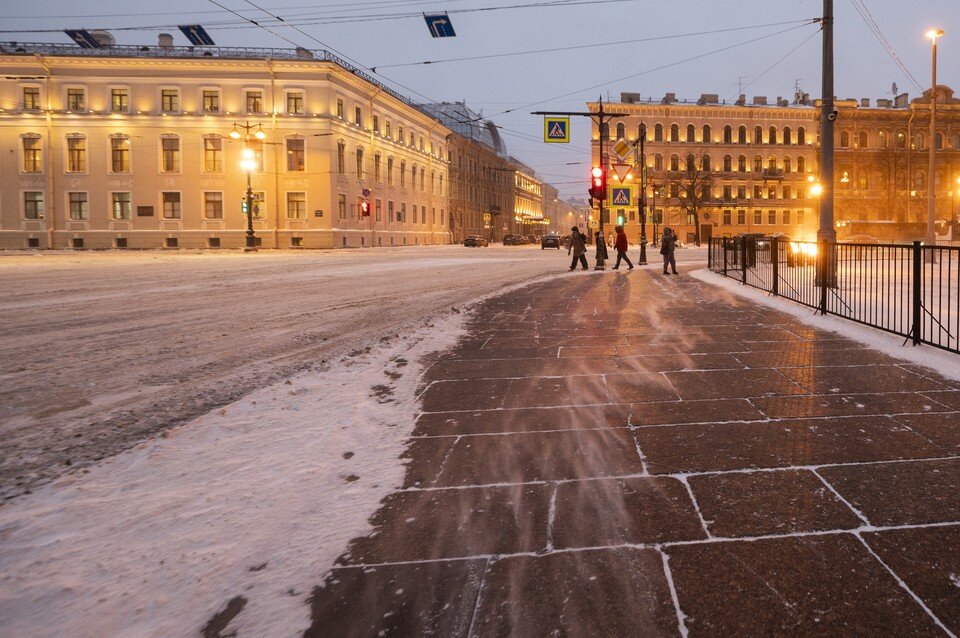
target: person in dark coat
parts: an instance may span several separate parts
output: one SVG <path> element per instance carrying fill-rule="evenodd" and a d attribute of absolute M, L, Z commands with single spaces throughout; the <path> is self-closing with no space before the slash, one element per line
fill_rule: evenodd
<path fill-rule="evenodd" d="M 628 264 L 628 270 L 634 267 L 627 255 L 628 245 L 628 241 L 623 227 L 618 224 L 615 228 L 616 232 L 615 249 L 616 247 L 617 255 L 616 262 L 613 269 L 618 269 L 622 258 Z"/>
<path fill-rule="evenodd" d="M 571 271 L 575 269 L 578 262 L 582 265 L 582 270 L 588 270 L 588 265 L 587 260 L 585 255 L 586 251 L 586 237 L 580 232 L 579 227 L 574 226 L 571 231 L 571 237 L 568 249 L 568 255 L 573 253 L 573 257 L 570 268 Z"/>
<path fill-rule="evenodd" d="M 672 268 L 673 274 L 678 274 L 674 252 L 678 238 L 676 234 L 670 227 L 665 227 L 661 239 L 661 245 L 660 252 L 663 256 L 664 260 L 663 270 L 664 274 L 669 274 L 668 270 L 668 266 Z"/>

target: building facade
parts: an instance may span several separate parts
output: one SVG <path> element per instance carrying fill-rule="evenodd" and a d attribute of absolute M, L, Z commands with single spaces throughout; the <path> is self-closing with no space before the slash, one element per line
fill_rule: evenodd
<path fill-rule="evenodd" d="M 327 52 L 176 47 L 162 41 L 157 47 L 109 46 L 99 50 L 60 45 L 17 45 L 0 51 L 0 248 L 74 248 L 243 247 L 248 219 L 243 209 L 249 183 L 253 198 L 253 225 L 258 245 L 269 248 L 391 246 L 450 243 L 448 128 L 424 111 Z M 243 154 L 251 155 L 251 170 L 240 169 Z M 361 215 L 361 202 L 369 203 L 369 216 Z"/>

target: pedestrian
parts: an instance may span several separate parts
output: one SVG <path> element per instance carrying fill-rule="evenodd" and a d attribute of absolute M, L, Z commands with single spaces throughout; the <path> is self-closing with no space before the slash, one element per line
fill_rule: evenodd
<path fill-rule="evenodd" d="M 573 257 L 570 268 L 571 271 L 575 270 L 578 260 L 581 265 L 583 270 L 588 270 L 588 265 L 587 260 L 585 255 L 586 251 L 586 237 L 580 231 L 578 226 L 574 226 L 571 231 L 571 236 L 570 243 L 568 247 L 568 256 L 573 252 Z"/>
<path fill-rule="evenodd" d="M 668 269 L 669 265 L 672 269 L 673 274 L 678 274 L 674 252 L 677 240 L 677 234 L 669 227 L 665 227 L 661 239 L 661 245 L 660 252 L 663 256 L 664 260 L 663 262 L 664 274 L 669 274 Z"/>
<path fill-rule="evenodd" d="M 607 240 L 607 246 L 612 248 L 614 245 L 614 237 L 613 233 L 608 233 Z"/>
<path fill-rule="evenodd" d="M 595 235 L 596 247 L 596 251 L 597 269 L 603 269 L 603 264 L 608 258 L 607 245 L 603 239 L 602 231 L 597 231 Z"/>
<path fill-rule="evenodd" d="M 617 225 L 615 227 L 616 235 L 615 246 L 617 253 L 617 258 L 613 269 L 618 269 L 621 261 L 621 259 L 626 261 L 629 270 L 634 267 L 627 255 L 628 245 L 628 241 L 623 226 Z"/>

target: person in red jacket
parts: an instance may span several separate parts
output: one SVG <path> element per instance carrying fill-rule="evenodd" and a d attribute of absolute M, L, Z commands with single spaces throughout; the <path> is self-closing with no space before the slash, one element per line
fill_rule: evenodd
<path fill-rule="evenodd" d="M 616 235 L 615 246 L 617 253 L 617 258 L 613 269 L 618 269 L 621 261 L 621 259 L 627 262 L 628 270 L 635 268 L 627 255 L 628 245 L 628 241 L 622 226 L 618 225 L 615 227 Z"/>

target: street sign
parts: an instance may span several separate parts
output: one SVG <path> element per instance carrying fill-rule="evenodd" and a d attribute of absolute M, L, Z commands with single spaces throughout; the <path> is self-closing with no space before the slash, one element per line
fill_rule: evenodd
<path fill-rule="evenodd" d="M 371 190 L 369 188 L 366 188 L 362 189 L 361 193 L 364 198 L 369 198 L 371 194 Z"/>
<path fill-rule="evenodd" d="M 632 196 L 632 190 L 628 187 L 614 187 L 612 190 L 611 206 L 631 206 Z"/>
<path fill-rule="evenodd" d="M 489 213 L 485 213 L 483 214 L 483 218 L 484 228 L 486 229 L 490 229 L 491 227 L 491 214 Z"/>
<path fill-rule="evenodd" d="M 88 30 L 84 29 L 79 29 L 77 30 L 64 30 L 64 33 L 70 37 L 74 42 L 82 48 L 89 49 L 97 49 L 102 48 L 101 44 L 92 36 Z"/>
<path fill-rule="evenodd" d="M 455 37 L 456 33 L 446 12 L 439 14 L 422 14 L 433 38 L 451 37 Z"/>
<path fill-rule="evenodd" d="M 544 117 L 544 141 L 547 143 L 570 143 L 570 121 L 569 117 Z"/>
<path fill-rule="evenodd" d="M 214 42 L 202 25 L 178 25 L 178 29 L 182 32 L 193 45 L 200 46 L 213 46 Z"/>
<path fill-rule="evenodd" d="M 618 158 L 622 161 L 626 161 L 633 153 L 634 149 L 634 145 L 622 138 L 620 138 L 612 145 L 611 149 Z"/>

